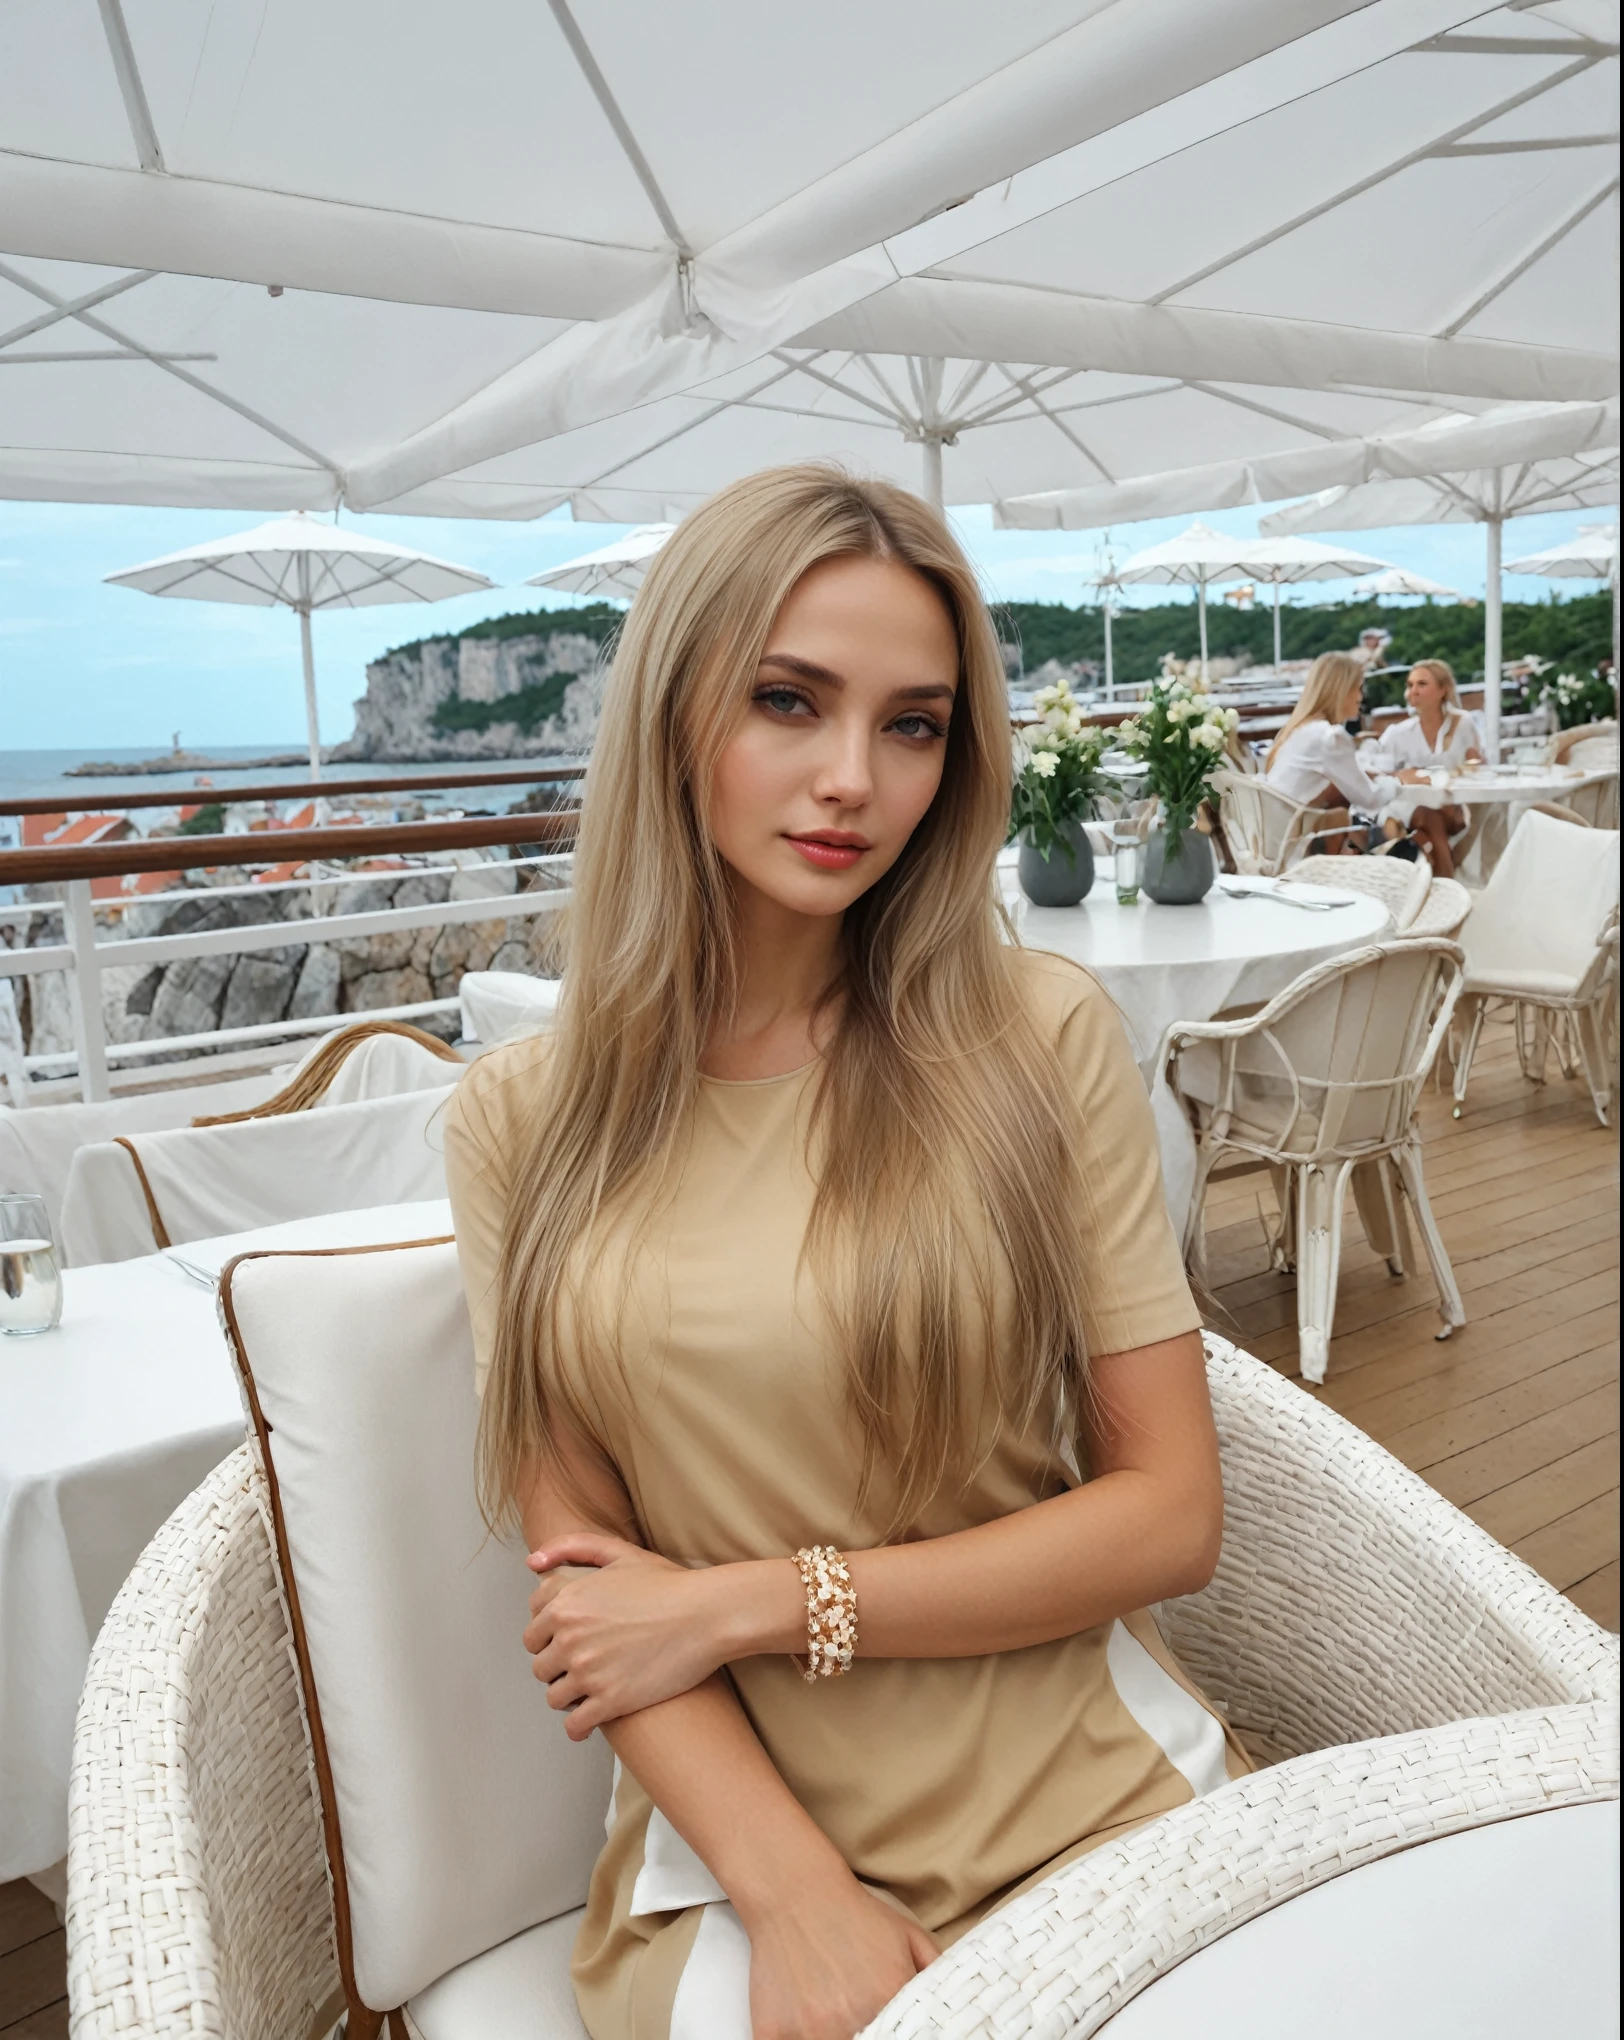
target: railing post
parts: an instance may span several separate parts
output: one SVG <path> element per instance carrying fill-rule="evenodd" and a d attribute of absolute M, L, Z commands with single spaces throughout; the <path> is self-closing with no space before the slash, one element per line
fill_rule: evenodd
<path fill-rule="evenodd" d="M 74 1031 L 82 1098 L 87 1102 L 106 1102 L 110 1094 L 97 948 L 89 880 L 75 878 L 64 885 L 66 932 L 74 957 L 73 992 Z"/>

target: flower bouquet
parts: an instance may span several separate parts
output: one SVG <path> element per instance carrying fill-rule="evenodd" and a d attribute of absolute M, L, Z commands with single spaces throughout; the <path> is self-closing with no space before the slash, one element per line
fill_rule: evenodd
<path fill-rule="evenodd" d="M 1120 749 L 1145 761 L 1147 788 L 1160 802 L 1160 829 L 1147 850 L 1144 888 L 1151 897 L 1168 904 L 1196 902 L 1210 889 L 1215 873 L 1210 844 L 1205 834 L 1190 835 L 1202 802 L 1210 796 L 1212 777 L 1224 764 L 1229 734 L 1238 726 L 1238 714 L 1211 701 L 1199 684 L 1180 680 L 1153 685 L 1140 714 L 1117 733 Z"/>
<path fill-rule="evenodd" d="M 1021 843 L 1020 879 L 1027 896 L 1042 905 L 1074 904 L 1086 895 L 1093 878 L 1092 852 L 1083 826 L 1099 794 L 1115 785 L 1100 768 L 1109 737 L 1104 730 L 1088 726 L 1067 681 L 1040 690 L 1033 699 L 1042 727 L 1024 735 L 1017 754 L 1008 839 Z M 1055 849 L 1062 851 L 1068 871 L 1053 868 Z"/>

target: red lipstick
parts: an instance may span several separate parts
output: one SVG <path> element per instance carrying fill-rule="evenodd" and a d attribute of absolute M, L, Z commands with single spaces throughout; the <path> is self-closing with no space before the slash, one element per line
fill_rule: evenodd
<path fill-rule="evenodd" d="M 817 868 L 830 871 L 843 871 L 851 868 L 870 847 L 866 839 L 850 832 L 822 831 L 790 836 L 786 838 L 803 857 Z"/>

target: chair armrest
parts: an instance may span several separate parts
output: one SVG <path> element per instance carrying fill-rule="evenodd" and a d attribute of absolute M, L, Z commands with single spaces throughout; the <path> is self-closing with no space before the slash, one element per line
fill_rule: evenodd
<path fill-rule="evenodd" d="M 342 2009 L 320 1817 L 286 1616 L 275 1575 L 257 1475 L 246 1444 L 227 1458 L 159 1530 L 120 1591 L 94 1647 L 77 1720 L 70 1787 L 67 1928 L 70 2009 L 75 2040 L 139 2033 L 147 2040 L 300 2040 L 330 2025 Z"/>
<path fill-rule="evenodd" d="M 1298 1751 L 1422 1728 L 1457 1718 L 1589 1700 L 1617 1701 L 1620 1643 L 1358 1428 L 1261 1363 L 1208 1333 L 1208 1373 L 1223 1454 L 1226 1523 L 1222 1555 L 1213 1581 L 1199 1594 L 1163 1604 L 1168 1639 L 1202 1689 L 1225 1708 L 1244 1742 L 1248 1729 L 1273 1748 Z"/>
<path fill-rule="evenodd" d="M 859 2036 L 865 2040 L 997 2040 L 1016 2035 L 1085 2040 L 1164 1972 L 1244 1922 L 1348 1870 L 1446 1835 L 1535 1812 L 1618 1797 L 1617 1730 L 1609 1707 L 1588 1703 L 1462 1722 L 1304 1756 L 1233 1782 L 1089 1853 L 997 1911 L 916 1977 Z"/>

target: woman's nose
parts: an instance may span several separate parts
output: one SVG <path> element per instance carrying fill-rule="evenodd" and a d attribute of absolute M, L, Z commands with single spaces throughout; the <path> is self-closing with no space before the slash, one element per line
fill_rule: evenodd
<path fill-rule="evenodd" d="M 827 723 L 828 740 L 819 759 L 812 790 L 816 798 L 846 807 L 861 806 L 868 800 L 872 791 L 872 772 L 867 731 L 854 723 L 844 728 L 836 718 Z"/>

